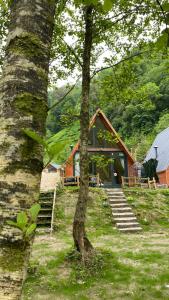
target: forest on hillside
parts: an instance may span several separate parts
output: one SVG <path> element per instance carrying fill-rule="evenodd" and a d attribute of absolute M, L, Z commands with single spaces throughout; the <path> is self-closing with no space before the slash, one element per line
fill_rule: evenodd
<path fill-rule="evenodd" d="M 110 120 L 113 126 L 118 132 L 127 145 L 133 152 L 136 156 L 137 160 L 142 161 L 153 140 L 158 133 L 169 126 L 169 61 L 164 52 L 156 51 L 152 52 L 148 51 L 141 55 L 124 62 L 113 68 L 110 68 L 99 73 L 91 82 L 90 101 L 90 116 L 94 114 L 97 108 L 101 108 Z M 81 84 L 79 81 L 74 88 L 63 100 L 62 97 L 66 94 L 68 90 L 66 85 L 59 88 L 54 87 L 50 87 L 48 95 L 49 108 L 57 102 L 59 104 L 49 111 L 47 122 L 47 136 L 48 138 L 64 128 L 69 127 L 65 136 L 65 141 L 71 130 L 70 124 L 76 124 L 80 113 Z M 58 99 L 62 99 L 60 104 Z"/>

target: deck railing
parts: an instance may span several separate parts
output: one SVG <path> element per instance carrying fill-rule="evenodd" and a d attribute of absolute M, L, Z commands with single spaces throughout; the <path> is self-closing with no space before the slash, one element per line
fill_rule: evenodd
<path fill-rule="evenodd" d="M 61 184 L 64 186 L 78 186 L 79 188 L 80 184 L 80 176 L 71 176 L 69 177 L 62 177 L 61 180 Z M 95 175 L 90 175 L 89 178 L 89 186 L 95 186 L 99 187 L 101 183 L 100 180 L 99 174 Z"/>
<path fill-rule="evenodd" d="M 145 178 L 137 177 L 136 176 L 130 177 L 123 177 L 122 175 L 121 179 L 122 177 L 122 187 L 128 186 L 129 187 L 134 187 L 149 188 L 151 189 L 152 188 L 156 189 L 157 188 L 156 183 L 156 181 L 154 177 L 153 178 L 151 181 L 149 177 Z"/>

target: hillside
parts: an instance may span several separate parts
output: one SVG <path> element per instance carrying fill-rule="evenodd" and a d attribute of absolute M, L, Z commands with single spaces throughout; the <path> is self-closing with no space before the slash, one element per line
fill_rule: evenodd
<path fill-rule="evenodd" d="M 167 190 L 155 191 L 132 189 L 125 192 L 137 215 L 144 229 L 142 233 L 138 234 L 121 234 L 114 228 L 109 207 L 107 203 L 104 191 L 97 189 L 90 189 L 90 198 L 87 219 L 87 233 L 94 246 L 97 250 L 97 255 L 88 271 L 82 266 L 76 264 L 77 257 L 73 255 L 72 248 L 72 221 L 78 193 L 76 188 L 71 189 L 66 189 L 57 196 L 57 203 L 55 213 L 55 231 L 52 236 L 46 235 L 37 235 L 35 241 L 29 269 L 29 274 L 25 283 L 23 300 L 111 300 L 113 299 L 118 300 L 122 299 L 127 300 L 149 300 L 154 299 L 169 300 L 169 272 L 168 268 L 169 254 L 168 248 L 169 242 L 168 220 L 169 218 L 169 194 Z"/>
<path fill-rule="evenodd" d="M 91 81 L 90 100 L 90 116 L 92 116 L 99 107 L 106 115 L 115 129 L 125 142 L 129 149 L 131 148 L 136 152 L 138 161 L 143 160 L 155 137 L 158 133 L 168 127 L 169 121 L 169 76 L 168 67 L 169 61 L 167 56 L 159 52 L 151 56 L 146 51 L 144 55 L 133 59 L 117 66 L 114 70 L 110 69 L 101 72 Z M 67 97 L 65 97 L 64 101 L 49 113 L 47 121 L 47 128 L 48 136 L 51 136 L 65 127 L 71 130 L 71 126 L 75 121 L 80 113 L 81 88 L 80 81 Z M 51 106 L 59 98 L 59 90 L 51 89 L 49 93 L 49 105 Z M 66 86 L 60 89 L 64 95 L 67 91 Z"/>

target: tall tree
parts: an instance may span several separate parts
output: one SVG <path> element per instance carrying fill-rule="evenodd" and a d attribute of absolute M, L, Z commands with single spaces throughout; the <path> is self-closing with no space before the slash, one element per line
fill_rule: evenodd
<path fill-rule="evenodd" d="M 30 245 L 23 249 L 23 242 L 21 233 L 7 225 L 7 220 L 16 218 L 18 211 L 24 210 L 29 207 L 38 200 L 39 193 L 40 177 L 43 165 L 42 160 L 43 155 L 41 146 L 24 134 L 22 129 L 28 128 L 44 135 L 45 131 L 45 124 L 47 109 L 47 95 L 48 75 L 50 52 L 54 20 L 55 8 L 55 0 L 12 0 L 10 8 L 10 18 L 2 77 L 0 83 L 0 147 L 1 151 L 0 156 L 0 246 L 0 299 L 19 299 L 20 297 L 22 284 L 25 272 L 25 262 L 30 250 Z"/>
<path fill-rule="evenodd" d="M 84 8 L 85 31 L 84 46 L 83 54 L 82 75 L 82 98 L 81 102 L 80 125 L 80 177 L 81 175 L 78 203 L 77 201 L 75 216 L 74 215 L 73 234 L 74 240 L 77 250 L 81 252 L 82 258 L 84 261 L 88 255 L 89 251 L 93 248 L 85 233 L 85 224 L 86 214 L 88 195 L 88 153 L 87 149 L 88 145 L 89 120 L 89 103 L 90 81 L 90 64 L 92 44 L 93 30 L 93 5 L 89 5 Z"/>

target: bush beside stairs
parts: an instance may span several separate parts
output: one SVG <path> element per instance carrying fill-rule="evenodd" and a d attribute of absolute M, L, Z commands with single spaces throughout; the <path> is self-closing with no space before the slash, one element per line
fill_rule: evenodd
<path fill-rule="evenodd" d="M 106 189 L 107 194 L 108 196 L 108 200 L 110 204 L 112 211 L 112 215 L 114 220 L 116 224 L 117 229 L 121 232 L 127 233 L 131 232 L 132 233 L 138 232 L 142 230 L 131 208 L 128 203 L 122 190 L 123 189 L 117 188 L 119 189 L 112 188 L 114 189 Z"/>

